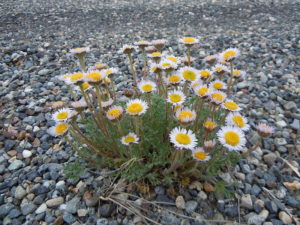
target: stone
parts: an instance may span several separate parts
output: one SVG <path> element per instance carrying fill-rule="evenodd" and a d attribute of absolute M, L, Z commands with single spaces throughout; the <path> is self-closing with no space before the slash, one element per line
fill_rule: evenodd
<path fill-rule="evenodd" d="M 78 208 L 77 213 L 79 217 L 83 217 L 87 215 L 88 211 L 89 210 L 83 209 L 79 209 Z"/>
<path fill-rule="evenodd" d="M 63 219 L 67 224 L 71 224 L 75 222 L 76 220 L 76 218 L 71 214 L 67 212 L 64 212 L 63 217 Z"/>
<path fill-rule="evenodd" d="M 56 197 L 58 198 L 51 199 L 46 201 L 46 205 L 50 208 L 55 208 L 59 206 L 64 203 L 64 198 L 62 197 Z"/>
<path fill-rule="evenodd" d="M 75 214 L 77 211 L 79 207 L 80 201 L 81 201 L 80 197 L 76 197 L 78 196 L 75 197 L 66 203 L 66 208 L 65 210 L 70 213 L 73 214 Z"/>
<path fill-rule="evenodd" d="M 291 101 L 287 102 L 285 105 L 284 103 L 284 108 L 287 110 L 291 110 L 295 108 L 297 108 L 297 106 L 295 102 Z"/>
<path fill-rule="evenodd" d="M 43 76 L 48 74 L 48 73 L 51 71 L 47 69 L 43 69 L 39 71 L 38 74 L 39 75 Z"/>
<path fill-rule="evenodd" d="M 197 196 L 202 200 L 206 200 L 207 199 L 207 195 L 204 191 L 200 191 Z"/>
<path fill-rule="evenodd" d="M 99 207 L 99 211 L 100 215 L 106 217 L 110 217 L 113 210 L 113 208 L 112 204 L 106 203 Z"/>
<path fill-rule="evenodd" d="M 5 204 L 0 206 L 0 218 L 4 218 L 15 206 L 11 203 L 7 203 Z"/>
<path fill-rule="evenodd" d="M 28 150 L 23 150 L 22 154 L 23 158 L 30 158 L 32 156 L 32 152 Z"/>
<path fill-rule="evenodd" d="M 35 204 L 31 203 L 26 203 L 22 205 L 21 204 L 21 208 L 22 214 L 26 216 L 27 215 L 33 212 L 37 207 Z"/>
<path fill-rule="evenodd" d="M 238 216 L 238 211 L 239 213 L 238 207 L 235 205 L 231 205 L 233 206 L 225 206 L 224 212 L 227 216 L 231 217 L 235 217 Z"/>
<path fill-rule="evenodd" d="M 247 195 L 243 195 L 241 198 L 241 207 L 248 209 L 252 209 L 253 208 L 253 204 L 252 202 L 251 195 L 249 194 L 245 194 Z"/>
<path fill-rule="evenodd" d="M 21 186 L 18 186 L 15 191 L 15 195 L 14 195 L 16 199 L 19 199 L 20 200 L 24 198 L 27 193 L 25 189 Z"/>
<path fill-rule="evenodd" d="M 280 211 L 279 214 L 279 219 L 285 224 L 293 224 L 293 220 L 292 219 L 286 212 L 282 211 Z"/>
<path fill-rule="evenodd" d="M 206 192 L 213 192 L 215 189 L 213 185 L 207 182 L 204 182 L 204 183 L 203 187 Z"/>
<path fill-rule="evenodd" d="M 47 206 L 46 203 L 41 204 L 36 210 L 35 213 L 38 214 L 45 212 L 47 210 Z"/>
<path fill-rule="evenodd" d="M 13 209 L 9 212 L 8 217 L 11 218 L 16 218 L 20 216 L 22 214 L 20 210 L 16 209 Z"/>
<path fill-rule="evenodd" d="M 277 126 L 283 128 L 287 126 L 287 123 L 283 120 L 279 120 L 281 121 L 277 121 L 276 124 Z"/>
<path fill-rule="evenodd" d="M 185 204 L 185 209 L 188 214 L 193 214 L 191 213 L 195 212 L 196 209 L 198 205 L 197 201 L 191 200 L 192 201 L 187 201 Z"/>
<path fill-rule="evenodd" d="M 294 119 L 292 124 L 290 124 L 291 127 L 297 131 L 300 130 L 300 120 L 296 119 Z"/>
<path fill-rule="evenodd" d="M 266 201 L 265 204 L 266 209 L 271 213 L 276 214 L 278 211 L 278 206 L 272 201 Z"/>
<path fill-rule="evenodd" d="M 252 215 L 254 216 L 249 217 L 247 221 L 247 224 L 250 225 L 261 225 L 265 220 L 265 218 L 261 216 L 257 215 Z"/>
<path fill-rule="evenodd" d="M 251 189 L 251 194 L 256 196 L 260 194 L 261 190 L 261 188 L 255 184 L 254 184 Z"/>
<path fill-rule="evenodd" d="M 175 203 L 177 208 L 180 209 L 185 209 L 185 201 L 183 197 L 184 196 L 178 196 L 176 199 Z"/>
<path fill-rule="evenodd" d="M 9 165 L 8 170 L 10 170 L 11 171 L 19 169 L 24 166 L 24 163 L 20 160 L 15 160 Z"/>
<path fill-rule="evenodd" d="M 297 201 L 294 197 L 288 196 L 284 199 L 286 200 L 286 204 L 287 204 L 292 207 L 295 208 L 300 208 L 300 201 Z"/>
<path fill-rule="evenodd" d="M 100 218 L 102 219 L 98 219 L 96 222 L 96 225 L 108 225 L 109 223 L 110 222 L 106 219 L 104 218 Z"/>
<path fill-rule="evenodd" d="M 275 162 L 277 157 L 274 153 L 268 153 L 268 154 L 263 156 L 264 161 L 269 165 L 267 166 L 271 166 L 274 165 Z"/>
<path fill-rule="evenodd" d="M 276 146 L 280 146 L 288 144 L 287 143 L 287 142 L 285 138 L 275 138 L 275 142 L 274 142 Z"/>

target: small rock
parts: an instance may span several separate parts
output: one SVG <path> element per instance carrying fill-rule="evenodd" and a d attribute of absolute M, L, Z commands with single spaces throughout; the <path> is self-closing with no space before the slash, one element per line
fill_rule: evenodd
<path fill-rule="evenodd" d="M 297 108 L 297 106 L 295 102 L 291 101 L 287 102 L 284 106 L 284 107 L 286 110 L 290 110 L 296 108 Z"/>
<path fill-rule="evenodd" d="M 202 200 L 206 200 L 207 199 L 207 195 L 204 191 L 200 191 L 198 194 L 198 197 Z"/>
<path fill-rule="evenodd" d="M 28 203 L 21 205 L 21 208 L 22 214 L 26 216 L 27 215 L 33 212 L 37 207 L 35 204 L 31 203 Z"/>
<path fill-rule="evenodd" d="M 79 217 L 83 217 L 87 215 L 88 211 L 89 210 L 83 209 L 79 209 L 78 208 L 77 213 Z"/>
<path fill-rule="evenodd" d="M 279 215 L 279 219 L 285 224 L 292 224 L 293 222 L 292 218 L 285 212 L 284 211 L 280 211 Z"/>
<path fill-rule="evenodd" d="M 22 153 L 23 158 L 27 158 L 31 157 L 32 154 L 31 151 L 27 150 L 24 150 Z"/>
<path fill-rule="evenodd" d="M 207 182 L 204 182 L 204 183 L 203 187 L 206 192 L 213 192 L 215 189 L 213 185 Z"/>
<path fill-rule="evenodd" d="M 56 197 L 58 198 L 51 199 L 46 201 L 46 205 L 51 208 L 55 208 L 59 206 L 64 203 L 64 198 L 62 197 Z"/>
<path fill-rule="evenodd" d="M 38 214 L 45 212 L 47 209 L 47 205 L 44 203 L 40 205 L 35 212 L 37 214 Z"/>
<path fill-rule="evenodd" d="M 185 209 L 185 201 L 183 197 L 184 196 L 178 196 L 176 199 L 175 204 L 176 202 L 176 207 L 179 209 Z"/>
<path fill-rule="evenodd" d="M 203 186 L 199 181 L 195 181 L 193 182 L 189 185 L 189 189 L 193 190 L 191 189 L 197 189 L 195 190 L 201 191 Z"/>
<path fill-rule="evenodd" d="M 264 161 L 270 166 L 274 165 L 275 161 L 277 157 L 274 153 L 270 153 L 268 154 L 263 156 Z"/>
<path fill-rule="evenodd" d="M 20 160 L 15 160 L 9 165 L 8 169 L 11 171 L 16 170 L 24 166 L 24 163 Z"/>
<path fill-rule="evenodd" d="M 67 212 L 64 212 L 63 217 L 63 219 L 67 224 L 71 224 L 75 222 L 76 220 L 76 218 L 71 214 Z"/>
<path fill-rule="evenodd" d="M 21 186 L 18 186 L 15 191 L 15 198 L 20 200 L 24 198 L 24 197 L 27 193 L 25 189 Z"/>
<path fill-rule="evenodd" d="M 66 211 L 72 214 L 76 213 L 78 209 L 81 199 L 80 198 L 76 196 L 77 197 L 75 197 L 66 203 Z"/>
<path fill-rule="evenodd" d="M 292 124 L 290 125 L 293 129 L 298 130 L 300 130 L 300 120 L 296 119 L 294 119 Z"/>
<path fill-rule="evenodd" d="M 281 121 L 277 121 L 276 124 L 277 126 L 283 128 L 287 126 L 286 122 L 282 120 Z"/>
<path fill-rule="evenodd" d="M 245 194 L 247 195 L 243 195 L 241 199 L 241 207 L 248 209 L 252 209 L 253 205 L 252 201 L 251 196 L 250 194 Z"/>
<path fill-rule="evenodd" d="M 187 201 L 185 205 L 185 209 L 188 214 L 193 214 L 191 213 L 195 212 L 196 209 L 198 205 L 197 201 L 196 201 L 190 200 L 192 201 Z"/>
<path fill-rule="evenodd" d="M 42 75 L 47 75 L 50 71 L 47 69 L 43 69 L 39 71 L 38 74 L 39 75 L 44 76 Z"/>
<path fill-rule="evenodd" d="M 15 206 L 14 205 L 10 203 L 6 203 L 6 204 L 0 206 L 0 218 L 4 218 Z"/>
<path fill-rule="evenodd" d="M 100 206 L 99 211 L 100 215 L 106 217 L 110 217 L 113 210 L 113 208 L 112 204 L 111 204 L 105 203 L 107 204 L 102 204 L 104 205 Z"/>
<path fill-rule="evenodd" d="M 293 191 L 300 190 L 300 182 L 299 182 L 293 181 L 295 182 L 286 182 L 282 183 L 290 190 Z"/>
<path fill-rule="evenodd" d="M 278 211 L 278 206 L 272 201 L 266 201 L 265 204 L 266 209 L 271 213 L 276 214 Z"/>

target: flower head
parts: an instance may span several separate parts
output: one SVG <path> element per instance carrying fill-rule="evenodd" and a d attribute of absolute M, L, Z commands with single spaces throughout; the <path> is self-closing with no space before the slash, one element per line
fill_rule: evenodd
<path fill-rule="evenodd" d="M 106 115 L 109 120 L 114 121 L 120 119 L 123 113 L 123 108 L 120 106 L 112 106 L 111 109 L 110 107 L 106 113 Z"/>
<path fill-rule="evenodd" d="M 94 71 L 89 71 L 86 75 L 84 79 L 85 79 L 85 81 L 92 83 L 99 83 L 103 80 L 104 80 L 107 75 L 104 73 L 96 70 Z"/>
<path fill-rule="evenodd" d="M 197 140 L 195 135 L 191 130 L 187 130 L 182 128 L 175 127 L 170 133 L 170 140 L 173 145 L 174 143 L 174 147 L 180 149 L 188 149 L 192 150 L 197 144 Z"/>
<path fill-rule="evenodd" d="M 245 131 L 249 130 L 250 126 L 247 123 L 247 119 L 240 114 L 238 113 L 231 113 L 226 117 L 226 121 L 227 125 L 234 126 L 238 127 L 239 128 L 244 131 Z"/>
<path fill-rule="evenodd" d="M 211 71 L 206 69 L 207 70 L 200 70 L 199 73 L 202 79 L 207 79 L 211 77 L 212 76 L 212 72 Z"/>
<path fill-rule="evenodd" d="M 200 80 L 196 80 L 192 82 L 191 81 L 190 88 L 194 90 L 196 90 L 194 89 L 203 85 L 203 84 L 202 80 L 198 79 Z"/>
<path fill-rule="evenodd" d="M 81 84 L 79 83 L 83 82 L 85 74 L 81 72 L 78 72 L 74 73 L 67 77 L 65 81 L 68 84 Z"/>
<path fill-rule="evenodd" d="M 134 43 L 134 45 L 135 45 L 141 48 L 144 48 L 150 45 L 151 43 L 149 41 L 143 40 L 139 40 L 139 41 Z"/>
<path fill-rule="evenodd" d="M 126 45 L 128 44 L 124 45 L 120 50 L 119 53 L 129 54 L 133 52 L 136 48 L 136 47 L 132 45 Z"/>
<path fill-rule="evenodd" d="M 157 72 L 161 71 L 161 69 L 159 65 L 155 63 L 150 63 L 149 66 L 149 72 L 153 74 L 153 73 L 157 73 Z"/>
<path fill-rule="evenodd" d="M 259 123 L 256 127 L 259 134 L 263 137 L 267 137 L 271 136 L 272 133 L 274 133 L 274 128 L 268 125 L 263 123 Z"/>
<path fill-rule="evenodd" d="M 227 87 L 227 85 L 223 82 L 219 80 L 214 80 L 216 81 L 211 82 L 209 86 L 211 89 L 216 90 L 226 89 Z"/>
<path fill-rule="evenodd" d="M 208 65 L 212 65 L 218 61 L 218 55 L 208 55 L 210 56 L 206 56 L 203 60 L 204 62 L 210 64 Z"/>
<path fill-rule="evenodd" d="M 211 120 L 206 120 L 203 125 L 206 130 L 210 132 L 214 130 L 217 126 L 217 124 Z"/>
<path fill-rule="evenodd" d="M 131 132 L 129 133 L 125 136 L 124 135 L 121 139 L 121 143 L 127 146 L 129 146 L 131 144 L 138 144 L 139 139 L 135 133 Z"/>
<path fill-rule="evenodd" d="M 174 70 L 178 67 L 177 63 L 172 62 L 174 61 L 163 59 L 165 60 L 162 60 L 159 64 L 159 66 L 161 70 L 166 70 L 164 71 L 169 70 Z"/>
<path fill-rule="evenodd" d="M 140 82 L 139 81 L 138 86 L 139 90 L 143 93 L 150 93 L 156 91 L 156 83 L 152 81 L 148 81 L 144 80 Z"/>
<path fill-rule="evenodd" d="M 48 131 L 49 134 L 56 137 L 57 136 L 63 135 L 64 134 L 68 131 L 69 125 L 67 123 L 63 122 L 60 122 L 58 123 L 54 126 L 49 128 Z"/>
<path fill-rule="evenodd" d="M 233 76 L 236 77 L 244 77 L 246 74 L 246 72 L 241 70 L 233 70 Z"/>
<path fill-rule="evenodd" d="M 228 148 L 229 151 L 233 150 L 238 151 L 238 150 L 242 150 L 246 143 L 246 140 L 243 131 L 239 128 L 231 126 L 224 126 L 226 127 L 222 127 L 217 133 L 218 139 L 223 146 L 227 148 Z"/>
<path fill-rule="evenodd" d="M 72 109 L 68 108 L 61 108 L 52 115 L 53 120 L 58 121 L 56 122 L 65 121 L 67 120 L 73 116 L 74 116 L 74 111 Z"/>
<path fill-rule="evenodd" d="M 240 51 L 236 48 L 230 48 L 226 50 L 220 54 L 220 58 L 225 61 L 228 62 L 232 61 L 236 58 L 240 56 Z"/>
<path fill-rule="evenodd" d="M 87 104 L 85 100 L 83 99 L 81 99 L 78 101 L 71 102 L 71 106 L 76 110 L 80 110 L 78 111 L 85 109 L 87 106 Z"/>
<path fill-rule="evenodd" d="M 195 121 L 196 117 L 196 112 L 193 110 L 188 109 L 190 108 L 184 108 L 177 110 L 175 114 L 176 119 L 181 123 L 183 124 L 187 124 L 192 122 Z"/>
<path fill-rule="evenodd" d="M 164 82 L 168 85 L 178 85 L 182 80 L 180 75 L 176 74 L 172 74 L 167 77 L 164 77 Z"/>
<path fill-rule="evenodd" d="M 65 74 L 63 75 L 57 76 L 57 79 L 62 81 L 66 82 L 67 80 L 72 74 Z"/>
<path fill-rule="evenodd" d="M 100 63 L 96 63 L 93 68 L 93 69 L 98 70 L 106 69 L 108 67 L 107 64 Z"/>
<path fill-rule="evenodd" d="M 180 58 L 173 55 L 169 55 L 165 56 L 165 59 L 173 62 L 177 64 L 177 65 L 181 63 L 181 62 Z"/>
<path fill-rule="evenodd" d="M 189 46 L 199 43 L 199 40 L 193 37 L 184 37 L 180 39 L 179 38 L 179 42 L 188 46 Z"/>
<path fill-rule="evenodd" d="M 219 104 L 223 103 L 226 99 L 227 95 L 223 92 L 219 91 L 212 91 L 209 96 L 212 103 Z"/>
<path fill-rule="evenodd" d="M 126 105 L 126 113 L 127 113 L 134 116 L 139 115 L 137 116 L 144 114 L 148 108 L 148 104 L 144 101 L 139 99 L 133 99 L 135 100 L 130 100 Z"/>
<path fill-rule="evenodd" d="M 173 90 L 168 93 L 168 98 L 167 100 L 168 102 L 173 104 L 174 105 L 180 105 L 185 101 L 186 97 L 182 91 L 178 90 Z"/>
<path fill-rule="evenodd" d="M 199 147 L 198 147 L 192 150 L 192 152 L 193 158 L 198 161 L 206 161 L 210 160 L 211 157 L 205 152 L 203 148 Z"/>
<path fill-rule="evenodd" d="M 105 69 L 100 72 L 104 72 L 107 76 L 114 75 L 118 73 L 118 69 L 116 68 L 107 68 L 109 69 Z"/>
<path fill-rule="evenodd" d="M 151 43 L 152 45 L 156 47 L 156 48 L 161 50 L 167 43 L 167 40 L 165 39 L 156 39 L 158 40 L 153 40 Z"/>
<path fill-rule="evenodd" d="M 194 89 L 195 94 L 198 96 L 203 98 L 208 96 L 210 92 L 210 89 L 206 86 L 208 85 L 199 85 L 201 86 L 196 86 Z"/>
<path fill-rule="evenodd" d="M 227 72 L 229 72 L 229 71 L 228 67 L 219 63 L 220 64 L 216 64 L 212 69 L 213 72 L 218 75 L 221 75 Z"/>
<path fill-rule="evenodd" d="M 154 60 L 159 60 L 162 56 L 163 55 L 159 52 L 155 51 L 156 52 L 153 52 L 149 54 L 148 53 L 148 57 L 152 58 Z"/>
<path fill-rule="evenodd" d="M 75 48 L 70 50 L 70 53 L 76 56 L 84 55 L 90 52 L 90 47 L 82 47 L 78 48 Z"/>
<path fill-rule="evenodd" d="M 216 145 L 216 141 L 214 139 L 212 140 L 204 141 L 203 148 L 208 151 L 211 151 L 215 146 Z"/>
<path fill-rule="evenodd" d="M 229 111 L 236 112 L 241 110 L 241 109 L 238 105 L 238 104 L 233 101 L 229 99 L 227 99 L 224 103 L 223 101 L 222 108 L 223 108 Z"/>
<path fill-rule="evenodd" d="M 188 66 L 193 63 L 196 59 L 197 58 L 192 57 L 188 58 L 187 56 L 183 57 L 182 56 L 181 60 L 185 66 Z"/>
<path fill-rule="evenodd" d="M 101 106 L 102 108 L 106 108 L 112 105 L 114 101 L 112 98 L 109 98 L 109 99 L 105 101 L 101 101 Z"/>
<path fill-rule="evenodd" d="M 199 76 L 198 74 L 198 70 L 192 67 L 184 66 L 186 67 L 182 67 L 178 72 L 178 74 L 180 74 L 185 81 L 194 82 L 192 81 L 198 80 Z"/>

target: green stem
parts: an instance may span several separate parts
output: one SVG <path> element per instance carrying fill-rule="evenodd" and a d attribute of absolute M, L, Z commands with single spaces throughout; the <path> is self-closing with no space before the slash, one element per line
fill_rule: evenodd
<path fill-rule="evenodd" d="M 136 72 L 134 66 L 133 59 L 131 53 L 129 53 L 128 56 L 130 64 L 131 71 L 133 76 L 134 82 L 135 87 L 137 88 L 137 77 Z"/>
<path fill-rule="evenodd" d="M 73 91 L 72 87 L 69 85 L 67 85 L 69 92 L 71 96 L 74 101 L 77 101 L 77 99 L 74 92 Z"/>
<path fill-rule="evenodd" d="M 80 66 L 82 70 L 82 71 L 87 72 L 85 60 L 85 57 L 86 56 L 82 55 L 78 57 Z"/>
<path fill-rule="evenodd" d="M 229 95 L 232 89 L 233 81 L 233 63 L 231 60 L 230 65 L 230 72 L 231 70 L 230 78 L 228 82 L 227 96 L 228 95 Z"/>
<path fill-rule="evenodd" d="M 191 47 L 187 46 L 187 53 L 188 61 L 188 65 L 191 66 L 191 49 L 190 51 Z"/>

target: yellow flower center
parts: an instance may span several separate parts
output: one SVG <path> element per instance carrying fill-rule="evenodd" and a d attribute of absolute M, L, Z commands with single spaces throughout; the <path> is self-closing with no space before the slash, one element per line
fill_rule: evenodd
<path fill-rule="evenodd" d="M 198 94 L 201 96 L 203 96 L 210 90 L 208 88 L 204 87 L 203 88 L 199 88 L 198 90 Z"/>
<path fill-rule="evenodd" d="M 190 70 L 185 70 L 183 73 L 183 75 L 184 79 L 190 81 L 194 81 L 195 80 L 197 76 L 196 73 Z"/>
<path fill-rule="evenodd" d="M 192 43 L 196 41 L 196 39 L 192 37 L 184 37 L 183 40 L 184 43 Z"/>
<path fill-rule="evenodd" d="M 204 127 L 205 127 L 210 130 L 213 130 L 216 126 L 217 125 L 213 122 L 211 121 L 207 121 L 204 123 Z"/>
<path fill-rule="evenodd" d="M 234 70 L 233 73 L 234 76 L 240 76 L 241 71 L 239 70 Z"/>
<path fill-rule="evenodd" d="M 131 143 L 135 141 L 135 138 L 132 136 L 127 136 L 126 138 L 125 136 L 124 142 L 129 143 Z"/>
<path fill-rule="evenodd" d="M 235 124 L 240 128 L 242 128 L 246 125 L 245 124 L 242 116 L 236 115 L 238 116 L 233 116 L 232 119 Z"/>
<path fill-rule="evenodd" d="M 204 152 L 196 152 L 195 154 L 194 152 L 194 157 L 201 160 L 205 160 L 206 158 L 206 153 Z"/>
<path fill-rule="evenodd" d="M 174 108 L 174 110 L 175 112 L 183 107 L 181 106 L 183 105 L 176 105 Z"/>
<path fill-rule="evenodd" d="M 222 89 L 223 88 L 223 84 L 220 82 L 216 82 L 213 84 L 213 88 L 216 89 Z"/>
<path fill-rule="evenodd" d="M 171 75 L 168 79 L 170 83 L 176 83 L 180 81 L 180 77 L 176 75 Z"/>
<path fill-rule="evenodd" d="M 222 71 L 224 69 L 221 67 L 217 67 L 214 69 L 218 72 Z"/>
<path fill-rule="evenodd" d="M 163 62 L 162 67 L 167 67 L 171 66 L 171 63 L 164 63 Z"/>
<path fill-rule="evenodd" d="M 107 113 L 108 116 L 111 116 L 115 118 L 119 118 L 122 113 L 123 112 L 119 109 L 116 108 L 109 110 Z"/>
<path fill-rule="evenodd" d="M 69 77 L 72 82 L 73 80 L 73 82 L 83 78 L 84 74 L 82 73 L 75 73 L 69 76 Z"/>
<path fill-rule="evenodd" d="M 102 78 L 102 74 L 99 72 L 91 72 L 87 75 L 87 79 L 90 79 L 97 82 L 101 80 Z"/>
<path fill-rule="evenodd" d="M 190 111 L 181 111 L 178 116 L 178 120 L 182 120 L 186 118 L 192 118 L 193 117 L 193 113 Z"/>
<path fill-rule="evenodd" d="M 269 126 L 265 125 L 263 125 L 262 128 L 267 129 L 269 129 Z"/>
<path fill-rule="evenodd" d="M 68 128 L 68 125 L 65 123 L 58 123 L 60 124 L 56 125 L 55 129 L 55 133 L 59 134 L 63 134 Z"/>
<path fill-rule="evenodd" d="M 127 108 L 128 112 L 132 113 L 133 114 L 137 114 L 141 112 L 142 112 L 143 108 L 143 105 L 139 103 L 134 103 L 130 104 Z"/>
<path fill-rule="evenodd" d="M 234 57 L 236 56 L 236 52 L 233 50 L 229 50 L 225 52 L 224 51 L 223 57 L 225 60 L 229 60 Z"/>
<path fill-rule="evenodd" d="M 170 97 L 171 102 L 176 103 L 180 102 L 182 100 L 182 96 L 178 94 L 171 94 Z"/>
<path fill-rule="evenodd" d="M 213 93 L 211 96 L 212 98 L 218 101 L 223 101 L 224 97 L 221 93 Z"/>
<path fill-rule="evenodd" d="M 112 69 L 108 69 L 104 72 L 108 75 L 110 74 L 114 71 Z"/>
<path fill-rule="evenodd" d="M 211 75 L 210 71 L 206 70 L 202 70 L 201 72 L 200 70 L 200 74 L 202 78 L 206 78 L 210 76 Z"/>
<path fill-rule="evenodd" d="M 154 52 L 150 54 L 153 56 L 157 56 L 157 57 L 161 56 L 161 53 L 159 52 Z"/>
<path fill-rule="evenodd" d="M 179 133 L 175 136 L 177 137 L 175 138 L 178 143 L 183 145 L 187 145 L 191 143 L 191 139 L 189 135 L 183 133 Z"/>
<path fill-rule="evenodd" d="M 145 92 L 149 92 L 153 90 L 153 85 L 149 84 L 145 84 L 140 88 Z"/>
<path fill-rule="evenodd" d="M 151 69 L 154 73 L 156 71 L 157 67 L 152 67 Z"/>
<path fill-rule="evenodd" d="M 73 75 L 67 74 L 65 75 L 63 75 L 63 79 L 66 79 L 72 76 Z"/>
<path fill-rule="evenodd" d="M 137 42 L 140 44 L 144 44 L 148 42 L 145 40 L 141 40 Z"/>
<path fill-rule="evenodd" d="M 227 131 L 224 136 L 225 140 L 226 143 L 232 146 L 234 146 L 238 145 L 240 141 L 240 137 L 239 134 L 235 133 L 237 132 L 231 131 Z"/>
<path fill-rule="evenodd" d="M 87 90 L 85 89 L 89 88 L 89 86 L 90 86 L 88 82 L 85 82 L 80 85 L 82 86 L 83 90 Z"/>
<path fill-rule="evenodd" d="M 228 101 L 224 103 L 224 105 L 227 109 L 231 110 L 235 110 L 238 109 L 238 105 L 234 102 L 232 101 Z"/>
<path fill-rule="evenodd" d="M 109 83 L 111 82 L 111 78 L 110 80 L 107 76 L 104 80 L 104 82 L 108 84 Z"/>
<path fill-rule="evenodd" d="M 171 56 L 167 57 L 166 59 L 176 63 L 178 62 L 178 58 Z"/>
<path fill-rule="evenodd" d="M 76 51 L 81 51 L 85 49 L 83 48 L 79 48 L 81 47 L 73 49 Z"/>
<path fill-rule="evenodd" d="M 68 118 L 68 112 L 61 112 L 57 114 L 57 119 L 63 120 Z"/>

